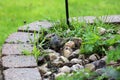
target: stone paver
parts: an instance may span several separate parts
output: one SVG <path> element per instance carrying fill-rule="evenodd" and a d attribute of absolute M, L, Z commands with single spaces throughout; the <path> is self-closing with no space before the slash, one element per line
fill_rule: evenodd
<path fill-rule="evenodd" d="M 34 36 L 34 34 L 33 33 L 17 32 L 12 34 L 6 39 L 6 41 L 5 41 L 6 43 L 31 43 L 34 42 L 35 40 L 37 40 L 38 36 L 37 34 Z M 36 37 L 35 36 L 36 36 Z"/>
<path fill-rule="evenodd" d="M 41 77 L 41 76 L 37 68 L 10 68 L 12 69 L 8 69 L 3 71 L 4 77 L 5 80 L 42 80 Z"/>
<path fill-rule="evenodd" d="M 70 21 L 74 21 L 83 22 L 90 23 L 94 23 L 94 22 L 96 18 L 97 17 L 91 16 L 87 16 L 83 17 L 77 17 L 79 18 L 74 17 L 70 19 Z"/>
<path fill-rule="evenodd" d="M 39 32 L 41 28 L 49 28 L 53 26 L 53 24 L 47 21 L 37 21 L 26 25 L 19 28 L 18 31 L 22 32 L 20 31 L 25 32 L 35 32 L 33 31 L 38 32 Z"/>
<path fill-rule="evenodd" d="M 120 15 L 113 15 L 111 16 L 102 16 L 101 15 L 100 20 L 107 23 L 120 23 Z"/>
<path fill-rule="evenodd" d="M 24 53 L 21 53 L 25 50 L 31 52 L 32 52 L 33 48 L 33 45 L 29 44 L 4 44 L 2 50 L 2 55 L 22 55 Z"/>
<path fill-rule="evenodd" d="M 36 67 L 37 66 L 36 59 L 32 56 L 17 56 L 13 55 L 15 56 L 11 55 L 13 56 L 6 56 L 2 57 L 2 64 L 4 68 L 11 68 L 18 67 L 16 68 L 30 67 Z"/>
<path fill-rule="evenodd" d="M 109 16 L 101 16 L 99 17 L 91 16 L 77 17 L 70 18 L 70 21 L 75 21 L 88 23 L 93 24 L 98 21 L 101 21 L 105 23 L 120 23 L 120 15 L 111 15 Z"/>

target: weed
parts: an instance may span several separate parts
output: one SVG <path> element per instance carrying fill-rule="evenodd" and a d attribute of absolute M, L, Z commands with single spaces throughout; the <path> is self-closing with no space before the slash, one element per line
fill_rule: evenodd
<path fill-rule="evenodd" d="M 25 55 L 31 55 L 31 52 L 27 50 L 23 50 L 22 53 Z"/>
<path fill-rule="evenodd" d="M 120 54 L 119 56 L 120 50 L 120 45 L 118 46 L 114 49 L 109 51 L 107 51 L 107 58 L 108 56 L 107 60 L 108 64 L 112 59 L 112 61 L 116 61 L 120 59 Z"/>

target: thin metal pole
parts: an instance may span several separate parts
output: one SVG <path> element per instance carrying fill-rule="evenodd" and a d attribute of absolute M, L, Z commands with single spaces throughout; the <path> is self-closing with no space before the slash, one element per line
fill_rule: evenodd
<path fill-rule="evenodd" d="M 69 9 L 68 4 L 68 0 L 65 0 L 66 13 L 66 21 L 68 26 L 70 26 L 69 17 Z"/>

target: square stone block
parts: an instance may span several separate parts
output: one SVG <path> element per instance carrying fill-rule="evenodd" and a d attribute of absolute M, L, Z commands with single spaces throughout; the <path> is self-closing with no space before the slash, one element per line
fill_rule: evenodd
<path fill-rule="evenodd" d="M 8 69 L 3 71 L 4 79 L 5 80 L 42 80 L 41 76 L 37 68 L 10 68 L 12 69 Z"/>
<path fill-rule="evenodd" d="M 35 42 L 39 37 L 39 35 L 37 34 L 34 35 L 33 33 L 29 33 L 21 32 L 18 32 L 11 34 L 6 40 L 5 42 L 8 43 L 15 43 L 19 44 L 22 43 L 30 43 L 30 44 Z"/>
<path fill-rule="evenodd" d="M 10 56 L 6 56 L 2 57 L 2 64 L 3 68 L 18 68 L 31 67 L 36 67 L 37 65 L 36 59 L 32 56 L 21 56 L 14 55 Z"/>
<path fill-rule="evenodd" d="M 40 28 L 46 28 L 47 29 L 53 26 L 53 23 L 46 21 L 38 21 L 31 23 L 23 26 L 18 29 L 18 31 L 23 32 L 38 32 L 42 29 Z"/>
<path fill-rule="evenodd" d="M 23 53 L 23 51 L 29 51 L 31 53 L 33 49 L 33 45 L 29 44 L 4 44 L 2 50 L 2 55 L 22 55 Z"/>

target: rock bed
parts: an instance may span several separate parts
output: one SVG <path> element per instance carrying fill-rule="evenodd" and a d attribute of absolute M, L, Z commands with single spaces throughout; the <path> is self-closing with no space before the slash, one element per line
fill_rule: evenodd
<path fill-rule="evenodd" d="M 38 59 L 38 63 L 39 67 L 38 67 L 40 71 L 43 78 L 48 80 L 52 78 L 53 80 L 57 78 L 57 77 L 61 75 L 65 75 L 65 73 L 68 73 L 72 75 L 72 73 L 85 68 L 85 69 L 89 69 L 91 71 L 96 71 L 101 68 L 105 68 L 106 66 L 106 58 L 108 57 L 104 56 L 101 56 L 95 53 L 96 54 L 88 55 L 80 54 L 80 49 L 79 49 L 82 43 L 82 39 L 80 38 L 74 38 L 74 37 L 70 39 L 67 39 L 66 42 L 63 38 L 64 43 L 63 44 L 61 39 L 61 41 L 58 40 L 60 40 L 58 36 L 54 34 L 49 34 L 44 37 L 48 36 L 52 39 L 50 39 L 49 44 L 50 44 L 48 48 L 50 49 L 46 49 L 42 52 L 47 54 L 44 56 L 40 56 Z M 50 37 L 51 36 L 53 37 Z"/>
<path fill-rule="evenodd" d="M 54 53 L 50 55 L 51 58 L 49 59 L 54 59 L 59 56 L 58 61 L 57 63 L 57 61 L 50 63 L 45 64 L 41 66 L 41 65 L 39 66 L 38 64 L 41 64 L 42 61 L 41 61 L 37 63 L 35 58 L 32 56 L 26 56 L 22 54 L 23 50 L 28 50 L 31 52 L 33 48 L 33 44 L 31 44 L 35 39 L 33 35 L 34 35 L 33 33 L 34 31 L 39 32 L 39 29 L 40 31 L 41 27 L 48 28 L 52 27 L 52 25 L 50 22 L 44 21 L 36 21 L 38 22 L 34 22 L 18 29 L 18 32 L 11 34 L 6 40 L 4 46 L 3 44 L 2 53 L 2 72 L 4 80 L 47 80 L 53 80 L 55 76 L 63 75 L 63 74 L 67 72 L 67 73 L 71 73 L 71 71 L 76 71 L 74 70 L 85 68 L 83 67 L 89 68 L 92 70 L 94 70 L 100 67 L 99 65 L 100 64 L 96 64 L 95 62 L 99 63 L 101 63 L 104 65 L 100 66 L 103 67 L 105 66 L 105 61 L 104 63 L 105 57 L 100 57 L 102 58 L 96 57 L 100 55 L 98 55 L 94 54 L 90 56 L 88 56 L 89 60 L 91 60 L 90 62 L 85 58 L 83 62 L 82 58 L 83 60 L 83 56 L 76 56 L 78 54 L 79 50 L 75 50 L 70 54 L 72 54 L 75 56 L 73 57 L 69 59 L 67 55 L 65 57 L 61 55 L 60 55 L 54 51 L 51 50 L 46 50 L 51 53 L 51 51 Z M 109 22 L 112 23 L 120 23 L 120 16 L 118 15 L 116 16 L 109 16 L 109 18 L 113 19 Z M 87 18 L 83 18 L 87 21 L 86 22 L 92 21 L 96 18 L 85 17 Z M 53 70 L 54 73 L 55 71 L 55 75 L 53 75 L 51 70 Z M 59 70 L 55 70 L 58 69 L 55 67 L 59 67 Z M 38 36 L 35 37 L 38 38 Z M 93 61 L 95 60 L 95 61 L 94 63 Z M 52 64 L 54 66 L 52 67 Z M 105 22 L 104 19 L 103 21 Z M 57 73 L 60 72 L 62 73 Z M 42 60 L 41 58 L 40 60 Z M 50 72 L 49 70 L 50 68 Z M 107 24 L 107 21 L 106 22 Z M 57 54 L 59 55 L 56 55 Z M 44 60 L 43 61 L 44 63 Z"/>

